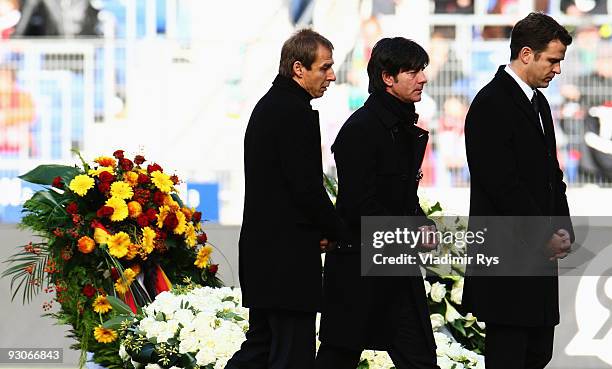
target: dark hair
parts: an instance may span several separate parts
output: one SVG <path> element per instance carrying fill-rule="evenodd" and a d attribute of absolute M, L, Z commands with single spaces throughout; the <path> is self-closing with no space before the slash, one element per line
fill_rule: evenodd
<path fill-rule="evenodd" d="M 305 68 L 309 70 L 316 58 L 319 45 L 323 46 L 330 50 L 333 50 L 333 44 L 323 36 L 316 32 L 310 29 L 303 29 L 298 31 L 294 34 L 283 44 L 279 66 L 279 74 L 289 78 L 293 78 L 293 65 L 296 61 L 300 61 Z"/>
<path fill-rule="evenodd" d="M 395 77 L 401 72 L 406 71 L 416 71 L 424 69 L 429 62 L 429 57 L 426 51 L 418 44 L 412 40 L 401 37 L 385 38 L 378 41 L 372 50 L 371 58 L 368 63 L 367 69 L 369 80 L 368 92 L 372 93 L 377 91 L 381 92 L 386 90 L 386 86 L 382 79 L 382 75 L 383 71 Z"/>
<path fill-rule="evenodd" d="M 516 60 L 522 47 L 529 47 L 537 54 L 545 50 L 549 43 L 554 40 L 559 40 L 563 45 L 567 46 L 572 43 L 572 38 L 566 29 L 558 23 L 551 17 L 545 14 L 533 12 L 515 24 L 512 30 L 510 47 L 511 51 L 510 60 Z"/>

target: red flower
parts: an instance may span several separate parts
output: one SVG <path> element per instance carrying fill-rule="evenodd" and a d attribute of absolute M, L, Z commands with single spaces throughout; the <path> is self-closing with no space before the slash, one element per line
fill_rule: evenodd
<path fill-rule="evenodd" d="M 133 164 L 131 160 L 127 159 L 120 159 L 119 162 L 120 167 L 125 171 L 129 171 L 133 169 Z"/>
<path fill-rule="evenodd" d="M 62 178 L 59 176 L 58 176 L 54 178 L 52 182 L 52 186 L 59 189 L 63 189 L 64 187 L 64 183 L 63 185 Z"/>
<path fill-rule="evenodd" d="M 139 226 L 144 227 L 148 226 L 150 222 L 149 218 L 144 214 L 142 214 L 138 216 L 136 220 Z"/>
<path fill-rule="evenodd" d="M 164 193 L 160 191 L 156 191 L 154 194 L 153 201 L 156 205 L 161 206 L 163 203 L 165 198 L 165 194 Z"/>
<path fill-rule="evenodd" d="M 115 179 L 115 177 L 107 171 L 104 171 L 99 174 L 99 178 L 100 182 L 109 183 L 114 181 Z"/>
<path fill-rule="evenodd" d="M 70 214 L 74 214 L 73 215 L 78 213 L 78 206 L 76 202 L 72 202 L 66 207 L 66 211 Z"/>
<path fill-rule="evenodd" d="M 157 229 L 156 232 L 157 236 L 156 238 L 163 240 L 165 240 L 167 237 L 167 233 L 161 230 Z"/>
<path fill-rule="evenodd" d="M 116 150 L 113 154 L 114 157 L 118 159 L 123 159 L 124 157 L 124 151 L 122 150 Z"/>
<path fill-rule="evenodd" d="M 148 173 L 153 173 L 151 172 L 158 171 L 163 172 L 163 170 L 161 166 L 160 166 L 156 163 L 155 163 L 151 165 L 148 165 L 147 169 Z"/>
<path fill-rule="evenodd" d="M 103 230 L 108 232 L 104 225 L 100 222 L 99 221 L 94 219 L 94 220 L 91 221 L 91 228 L 99 228 Z"/>
<path fill-rule="evenodd" d="M 98 184 L 98 188 L 100 192 L 105 193 L 109 191 L 110 191 L 111 182 L 101 182 Z"/>
<path fill-rule="evenodd" d="M 82 291 L 83 295 L 84 295 L 89 298 L 93 297 L 95 295 L 96 291 L 96 290 L 91 284 L 87 284 L 83 287 Z"/>
<path fill-rule="evenodd" d="M 72 216 L 72 220 L 75 225 L 79 224 L 80 223 L 82 219 L 81 215 L 77 214 L 73 214 Z"/>
<path fill-rule="evenodd" d="M 137 182 L 140 184 L 144 184 L 150 182 L 150 180 L 149 176 L 143 173 L 140 173 L 138 176 Z"/>
<path fill-rule="evenodd" d="M 136 163 L 138 165 L 142 164 L 147 160 L 141 155 L 136 155 L 134 159 L 134 163 Z"/>
<path fill-rule="evenodd" d="M 113 214 L 114 210 L 114 208 L 107 206 L 103 206 L 97 211 L 96 215 L 100 218 L 109 217 Z"/>
<path fill-rule="evenodd" d="M 179 182 L 179 180 L 178 176 L 174 175 L 173 174 L 170 178 L 170 179 L 176 186 Z"/>
<path fill-rule="evenodd" d="M 197 211 L 193 213 L 192 218 L 193 223 L 196 224 L 200 222 L 201 221 L 202 213 L 198 211 Z"/>
<path fill-rule="evenodd" d="M 57 237 L 63 237 L 64 233 L 61 229 L 57 228 L 54 231 L 53 229 L 53 234 Z"/>
<path fill-rule="evenodd" d="M 198 243 L 204 245 L 207 241 L 207 235 L 206 233 L 202 233 L 198 235 L 197 239 Z"/>
<path fill-rule="evenodd" d="M 164 220 L 164 226 L 165 226 L 170 230 L 174 230 L 178 224 L 178 220 L 176 214 L 172 213 L 169 213 Z"/>
<path fill-rule="evenodd" d="M 145 189 L 138 188 L 134 190 L 134 195 L 133 199 L 139 203 L 144 206 L 149 200 L 150 196 L 150 191 Z"/>
<path fill-rule="evenodd" d="M 218 270 L 218 264 L 212 264 L 210 265 L 209 265 L 208 269 L 212 274 L 216 274 Z"/>
<path fill-rule="evenodd" d="M 153 208 L 148 208 L 144 213 L 147 217 L 149 221 L 154 221 L 156 218 L 157 220 L 157 211 Z"/>

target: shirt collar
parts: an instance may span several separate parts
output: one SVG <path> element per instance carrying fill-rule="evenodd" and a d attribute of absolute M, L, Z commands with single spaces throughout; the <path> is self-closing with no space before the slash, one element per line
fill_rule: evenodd
<path fill-rule="evenodd" d="M 521 89 L 525 94 L 530 102 L 532 98 L 535 91 L 526 83 L 511 69 L 510 65 L 506 65 L 504 69 L 504 71 L 510 75 L 517 83 Z"/>

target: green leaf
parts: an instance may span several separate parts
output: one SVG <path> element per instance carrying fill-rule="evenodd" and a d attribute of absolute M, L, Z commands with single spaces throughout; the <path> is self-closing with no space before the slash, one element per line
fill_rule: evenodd
<path fill-rule="evenodd" d="M 155 349 L 154 345 L 150 343 L 148 343 L 143 346 L 139 352 L 133 354 L 132 356 L 134 360 L 140 363 L 145 364 L 150 363 Z"/>
<path fill-rule="evenodd" d="M 55 177 L 60 176 L 65 181 L 73 178 L 77 175 L 83 173 L 78 167 L 52 164 L 51 164 L 49 165 L 40 165 L 29 172 L 18 177 L 25 181 L 36 184 L 51 185 Z"/>
<path fill-rule="evenodd" d="M 128 305 L 118 298 L 114 296 L 107 296 L 107 299 L 115 312 L 121 315 L 125 315 L 132 316 L 134 315 L 131 309 Z"/>
<path fill-rule="evenodd" d="M 187 353 L 183 355 L 182 356 L 180 360 L 182 365 L 181 366 L 186 369 L 192 369 L 196 367 L 197 365 L 197 361 L 192 354 L 188 353 Z"/>
<path fill-rule="evenodd" d="M 103 323 L 103 327 L 116 330 L 120 328 L 121 324 L 126 320 L 133 321 L 133 320 L 131 316 L 121 315 L 108 320 Z"/>

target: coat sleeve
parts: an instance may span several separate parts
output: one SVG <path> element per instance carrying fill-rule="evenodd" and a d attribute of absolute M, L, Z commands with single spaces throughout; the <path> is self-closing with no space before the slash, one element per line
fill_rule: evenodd
<path fill-rule="evenodd" d="M 345 124 L 338 136 L 333 146 L 334 156 L 338 172 L 339 190 L 338 196 L 342 198 L 343 213 L 347 215 L 348 222 L 351 227 L 359 227 L 362 216 L 391 215 L 390 211 L 376 198 L 376 147 L 364 128 L 354 124 Z"/>
<path fill-rule="evenodd" d="M 333 241 L 346 238 L 348 233 L 343 222 L 337 214 L 323 184 L 323 177 L 321 157 L 320 153 L 321 147 L 319 126 L 308 118 L 309 111 L 292 114 L 282 114 L 281 123 L 278 127 L 278 147 L 280 159 L 281 177 L 287 184 L 294 201 L 301 212 L 307 219 L 312 224 L 322 231 L 323 236 Z"/>

